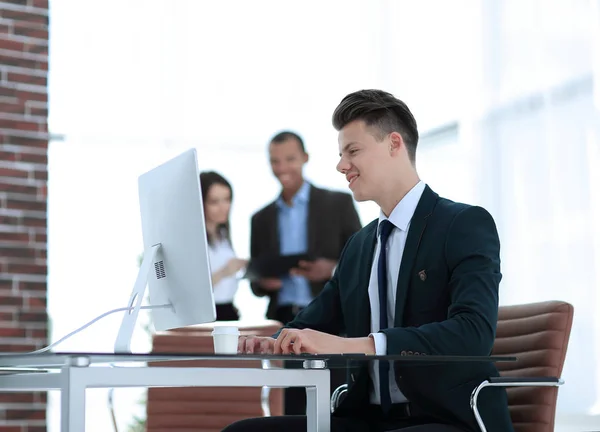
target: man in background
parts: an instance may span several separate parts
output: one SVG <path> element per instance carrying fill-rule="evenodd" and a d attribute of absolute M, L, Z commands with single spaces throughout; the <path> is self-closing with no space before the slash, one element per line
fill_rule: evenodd
<path fill-rule="evenodd" d="M 310 261 L 300 261 L 299 266 L 282 278 L 258 280 L 250 285 L 256 296 L 268 296 L 270 300 L 267 311 L 267 318 L 279 321 L 285 324 L 289 322 L 320 293 L 326 283 L 331 277 L 340 255 L 348 239 L 362 227 L 351 194 L 318 188 L 304 179 L 303 168 L 309 159 L 302 138 L 292 131 L 283 131 L 274 136 L 269 143 L 269 154 L 271 167 L 282 188 L 278 198 L 253 215 L 251 225 L 251 259 L 284 255 L 306 254 L 311 257 Z M 290 388 L 285 390 L 285 400 L 284 411 L 286 415 L 305 414 L 306 401 L 305 388 Z M 332 390 L 344 382 L 344 372 L 332 373 Z"/>

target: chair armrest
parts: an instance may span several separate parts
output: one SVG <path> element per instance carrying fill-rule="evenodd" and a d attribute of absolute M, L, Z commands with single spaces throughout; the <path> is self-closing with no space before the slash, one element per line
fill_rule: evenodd
<path fill-rule="evenodd" d="M 498 385 L 511 386 L 533 386 L 562 385 L 563 381 L 559 378 L 555 377 L 492 377 L 487 380 L 490 384 Z"/>
<path fill-rule="evenodd" d="M 477 406 L 478 397 L 481 390 L 486 387 L 556 387 L 565 383 L 563 379 L 555 377 L 490 377 L 474 389 L 471 395 L 470 404 L 481 432 L 488 432 L 479 413 Z"/>
<path fill-rule="evenodd" d="M 341 401 L 342 396 L 348 391 L 348 386 L 347 384 L 343 384 L 336 388 L 332 395 L 330 400 L 331 412 L 332 413 L 338 408 Z"/>

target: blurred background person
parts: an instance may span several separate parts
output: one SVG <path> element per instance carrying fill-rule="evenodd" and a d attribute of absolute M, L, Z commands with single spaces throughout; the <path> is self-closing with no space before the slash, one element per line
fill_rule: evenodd
<path fill-rule="evenodd" d="M 290 321 L 319 294 L 332 275 L 342 250 L 349 238 L 361 228 L 361 223 L 350 194 L 319 188 L 306 181 L 303 174 L 303 169 L 309 158 L 302 139 L 296 132 L 284 131 L 274 135 L 269 144 L 269 155 L 272 172 L 281 185 L 281 192 L 278 198 L 252 216 L 251 229 L 251 258 L 285 255 L 306 254 L 315 260 L 301 261 L 298 268 L 292 270 L 291 274 L 280 279 L 262 279 L 251 284 L 252 291 L 258 296 L 269 296 L 270 300 L 267 310 L 267 318 L 286 323 Z M 306 401 L 305 388 L 287 388 L 285 392 L 284 414 L 289 415 L 305 414 Z M 333 369 L 331 388 L 335 388 L 344 382 L 344 372 Z M 291 363 L 288 367 L 299 367 L 299 363 Z"/>
<path fill-rule="evenodd" d="M 212 281 L 216 306 L 217 321 L 232 321 L 239 320 L 239 313 L 233 302 L 234 297 L 238 288 L 238 281 L 236 274 L 247 265 L 247 260 L 237 258 L 232 246 L 230 232 L 230 225 L 229 218 L 233 194 L 231 185 L 224 177 L 213 171 L 200 173 L 200 180 L 209 248 L 209 258 L 212 274 Z"/>

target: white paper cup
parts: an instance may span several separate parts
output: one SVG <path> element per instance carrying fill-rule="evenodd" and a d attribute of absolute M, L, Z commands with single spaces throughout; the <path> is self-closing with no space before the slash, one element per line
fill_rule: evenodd
<path fill-rule="evenodd" d="M 234 326 L 215 326 L 212 333 L 214 346 L 214 350 L 215 354 L 237 354 L 238 350 L 238 341 L 240 333 L 238 328 Z"/>

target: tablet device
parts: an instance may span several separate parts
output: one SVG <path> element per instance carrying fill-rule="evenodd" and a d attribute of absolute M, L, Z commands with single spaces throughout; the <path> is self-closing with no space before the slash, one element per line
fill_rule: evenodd
<path fill-rule="evenodd" d="M 257 280 L 263 278 L 282 278 L 280 277 L 288 276 L 291 269 L 298 267 L 300 261 L 311 261 L 314 259 L 307 254 L 294 254 L 292 255 L 266 256 L 253 259 L 249 262 L 243 277 L 252 280 Z"/>

